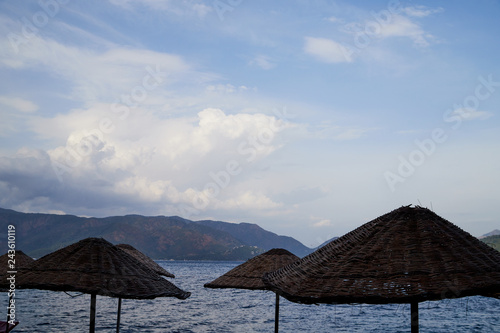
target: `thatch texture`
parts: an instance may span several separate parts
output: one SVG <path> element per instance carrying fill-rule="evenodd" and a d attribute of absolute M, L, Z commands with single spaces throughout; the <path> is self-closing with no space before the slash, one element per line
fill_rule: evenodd
<path fill-rule="evenodd" d="M 328 244 L 300 260 L 277 271 L 264 275 L 264 282 L 273 290 L 291 301 L 305 303 L 410 303 L 432 300 L 478 295 L 494 297 L 500 293 L 500 253 L 451 223 L 424 207 L 402 207 L 369 222 Z"/>
<path fill-rule="evenodd" d="M 264 284 L 262 280 L 263 273 L 271 272 L 276 270 L 298 260 L 300 258 L 284 249 L 272 249 L 255 257 L 238 266 L 211 282 L 204 285 L 204 287 L 211 288 L 235 288 L 240 289 L 263 290 L 268 289 Z"/>
<path fill-rule="evenodd" d="M 21 250 L 17 250 L 16 249 L 14 257 L 10 257 L 8 252 L 1 256 L 0 257 L 0 267 L 2 267 L 2 272 L 22 269 L 27 267 L 35 261 L 33 258 L 27 255 L 22 251 Z M 14 267 L 14 269 L 12 269 L 8 266 L 9 262 L 9 260 L 15 260 Z"/>
<path fill-rule="evenodd" d="M 5 321 L 0 321 L 0 332 L 6 332 L 6 328 L 7 330 L 7 332 L 11 332 L 19 323 L 18 321 L 15 321 L 14 324 L 9 323 Z"/>
<path fill-rule="evenodd" d="M 133 257 L 105 240 L 100 238 L 88 238 L 49 254 L 35 261 L 29 268 L 19 272 L 16 277 L 16 288 L 21 289 L 40 289 L 56 291 L 73 291 L 127 299 L 150 299 L 158 297 L 176 297 L 183 300 L 191 294 L 182 290 L 153 271 L 149 269 Z"/>
<path fill-rule="evenodd" d="M 118 244 L 116 246 L 134 257 L 149 268 L 154 271 L 160 275 L 172 278 L 175 278 L 175 275 L 167 271 L 152 259 L 132 246 L 128 244 Z"/>

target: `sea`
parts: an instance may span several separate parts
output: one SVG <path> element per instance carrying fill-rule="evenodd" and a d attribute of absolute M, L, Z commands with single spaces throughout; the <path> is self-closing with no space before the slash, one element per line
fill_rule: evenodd
<path fill-rule="evenodd" d="M 149 300 L 122 300 L 120 332 L 218 332 L 274 332 L 275 304 L 276 299 L 274 292 L 233 289 L 209 289 L 202 286 L 243 262 L 173 261 L 156 261 L 163 267 L 177 277 L 169 280 L 182 289 L 192 293 L 188 299 L 160 298 Z M 410 306 L 406 304 L 371 305 L 367 304 L 341 305 L 311 305 L 297 304 L 280 297 L 279 332 L 286 332 L 410 332 Z M 11 332 L 15 333 L 28 332 L 89 332 L 90 295 L 38 290 L 15 290 L 16 318 L 21 323 Z M 420 303 L 419 308 L 420 332 L 489 332 L 500 332 L 500 300 L 476 296 Z M 118 300 L 114 298 L 97 296 L 96 332 L 116 332 L 116 325 Z M 2 293 L 4 305 L 8 302 L 6 293 Z"/>

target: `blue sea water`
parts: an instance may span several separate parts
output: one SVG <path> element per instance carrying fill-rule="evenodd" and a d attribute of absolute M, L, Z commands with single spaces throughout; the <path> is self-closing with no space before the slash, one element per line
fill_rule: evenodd
<path fill-rule="evenodd" d="M 159 298 L 152 300 L 123 300 L 122 307 L 120 332 L 218 332 L 274 332 L 274 320 L 275 296 L 273 292 L 230 289 L 204 289 L 203 284 L 209 282 L 230 270 L 242 262 L 212 262 L 158 261 L 161 266 L 176 275 L 176 279 L 168 279 L 179 287 L 192 293 L 191 297 L 185 300 L 179 300 L 175 298 Z M 281 297 L 280 302 L 280 332 L 410 332 L 410 305 L 389 304 L 385 305 L 305 305 L 293 303 Z M 90 300 L 89 294 L 71 298 L 67 293 L 36 290 L 16 290 L 16 315 L 20 323 L 12 332 L 88 332 Z M 500 332 L 500 300 L 482 297 L 468 297 L 464 298 L 420 303 L 420 332 Z M 96 332 L 115 332 L 118 301 L 113 298 L 97 296 Z M 3 303 L 7 304 L 7 298 L 4 294 Z"/>

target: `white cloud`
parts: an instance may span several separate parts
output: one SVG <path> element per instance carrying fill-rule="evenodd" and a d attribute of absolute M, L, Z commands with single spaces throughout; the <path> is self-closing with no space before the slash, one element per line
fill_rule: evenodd
<path fill-rule="evenodd" d="M 275 67 L 275 64 L 271 62 L 270 58 L 266 56 L 262 55 L 258 55 L 260 56 L 257 56 L 252 60 L 248 63 L 251 65 L 259 67 L 265 70 L 267 70 L 271 69 Z"/>
<path fill-rule="evenodd" d="M 244 210 L 265 210 L 277 208 L 281 207 L 281 204 L 275 202 L 263 193 L 257 193 L 253 191 L 246 191 L 233 198 L 218 202 L 215 206 L 216 209 L 222 209 L 231 210 L 235 209 Z"/>
<path fill-rule="evenodd" d="M 212 93 L 228 94 L 232 94 L 245 91 L 249 89 L 245 86 L 241 86 L 237 87 L 231 84 L 218 84 L 216 85 L 208 85 L 205 89 L 207 92 Z"/>
<path fill-rule="evenodd" d="M 120 201 L 120 209 L 127 210 L 126 205 L 133 201 L 135 205 L 152 206 L 162 209 L 168 205 L 173 209 L 183 206 L 203 211 L 214 209 L 240 211 L 251 209 L 273 209 L 281 206 L 264 194 L 246 185 L 240 187 L 257 166 L 253 163 L 268 156 L 281 147 L 280 138 L 282 130 L 291 127 L 281 119 L 260 113 L 250 114 L 226 114 L 220 109 L 207 109 L 200 111 L 196 117 L 161 119 L 152 112 L 137 108 L 122 120 L 110 112 L 110 105 L 103 104 L 93 108 L 73 110 L 70 114 L 56 116 L 52 118 L 38 118 L 36 130 L 40 137 L 60 140 L 66 135 L 65 144 L 48 151 L 22 151 L 12 158 L 0 160 L 0 183 L 14 193 L 19 192 L 9 199 L 8 206 L 14 207 L 18 197 L 31 204 L 23 210 L 36 210 L 36 206 L 51 206 L 56 210 L 63 206 L 67 210 L 78 205 L 62 195 L 57 188 L 72 189 L 79 196 L 93 196 L 95 192 L 100 193 L 88 203 L 100 210 L 111 201 Z M 213 188 L 207 185 L 217 183 L 211 175 L 226 172 L 228 163 L 236 163 L 237 174 L 233 172 L 228 187 L 219 185 L 217 196 L 212 193 Z M 105 117 L 109 117 L 114 126 L 108 131 L 102 131 L 98 124 Z M 43 186 L 27 186 L 20 184 L 38 178 L 42 179 Z M 198 198 L 208 198 L 206 205 L 196 206 Z M 53 189 L 54 193 L 45 193 L 47 189 Z M 59 204 L 51 202 L 57 198 Z"/>
<path fill-rule="evenodd" d="M 415 23 L 408 18 L 400 15 L 394 15 L 390 23 L 385 24 L 381 25 L 380 35 L 383 37 L 404 36 L 410 36 L 418 35 L 423 33 L 422 29 Z"/>
<path fill-rule="evenodd" d="M 99 127 L 100 120 L 106 117 L 116 116 L 112 111 L 111 105 L 107 104 L 99 104 L 87 109 L 75 109 L 67 111 L 67 113 L 59 113 L 50 118 L 41 116 L 31 117 L 28 122 L 30 128 L 39 138 L 53 140 L 57 142 L 65 142 L 70 135 L 76 132 L 82 131 L 89 132 Z"/>
<path fill-rule="evenodd" d="M 343 45 L 337 42 L 330 39 L 325 38 L 305 37 L 305 42 L 304 49 L 305 53 L 309 54 L 313 56 L 320 61 L 328 63 L 333 63 L 352 62 L 353 60 L 351 55 Z"/>
<path fill-rule="evenodd" d="M 33 118 L 35 113 L 39 109 L 38 105 L 28 100 L 17 97 L 9 96 L 3 95 L 5 96 L 0 96 L 0 137 L 6 138 L 13 134 L 22 132 L 26 127 L 26 121 Z M 16 140 L 17 147 L 13 147 L 12 141 L 8 146 L 14 151 L 21 145 L 20 140 Z"/>
<path fill-rule="evenodd" d="M 3 104 L 9 107 L 11 107 L 19 111 L 23 112 L 30 113 L 34 112 L 38 110 L 38 106 L 34 103 L 28 100 L 20 98 L 14 97 L 4 96 L 0 96 L 0 104 Z"/>
<path fill-rule="evenodd" d="M 369 46 L 373 48 L 374 41 L 399 37 L 408 38 L 413 41 L 414 46 L 421 48 L 428 47 L 436 38 L 431 34 L 425 31 L 419 23 L 418 19 L 441 11 L 441 9 L 429 9 L 426 7 L 409 7 L 403 8 L 396 13 L 387 13 L 378 18 L 372 17 L 366 20 L 358 22 L 352 22 L 343 26 L 341 31 L 352 36 L 352 42 L 347 44 L 355 48 L 355 52 L 363 50 Z"/>
<path fill-rule="evenodd" d="M 319 228 L 322 227 L 328 227 L 332 226 L 331 220 L 327 219 L 323 219 L 319 221 L 318 221 L 313 224 L 313 227 Z"/>
<path fill-rule="evenodd" d="M 136 100 L 143 104 L 148 101 L 143 99 L 144 91 L 148 94 L 158 86 L 164 84 L 171 84 L 180 78 L 180 73 L 187 82 L 191 76 L 197 80 L 203 76 L 194 75 L 190 66 L 179 56 L 142 49 L 137 49 L 122 47 L 110 47 L 106 45 L 106 51 L 95 51 L 61 44 L 56 41 L 34 36 L 26 43 L 19 47 L 19 53 L 12 52 L 6 40 L 0 41 L 0 65 L 16 69 L 40 69 L 60 78 L 68 80 L 73 99 L 85 102 L 89 105 L 101 101 L 107 101 L 111 98 L 119 100 L 122 95 L 136 93 Z"/>
<path fill-rule="evenodd" d="M 382 38 L 395 37 L 407 37 L 413 40 L 415 45 L 421 47 L 425 47 L 429 45 L 428 39 L 433 37 L 428 34 L 426 34 L 422 28 L 416 23 L 412 21 L 408 18 L 400 15 L 393 15 L 392 19 L 390 23 L 380 25 L 380 30 L 378 35 Z"/>
<path fill-rule="evenodd" d="M 181 1 L 159 0 L 110 0 L 111 3 L 119 7 L 129 10 L 133 10 L 135 6 L 142 5 L 147 6 L 154 10 L 160 10 L 164 12 L 172 13 L 178 16 L 193 16 L 193 14 L 198 17 L 202 18 L 212 11 L 212 7 L 208 6 L 201 1 Z"/>
<path fill-rule="evenodd" d="M 326 20 L 333 23 L 337 22 L 342 21 L 342 19 L 338 19 L 340 18 L 333 16 L 329 16 L 331 17 L 326 18 Z"/>
<path fill-rule="evenodd" d="M 201 4 L 194 4 L 192 7 L 193 12 L 194 12 L 200 17 L 205 17 L 208 13 L 212 12 L 212 7 L 208 6 L 204 4 L 200 3 Z"/>
<path fill-rule="evenodd" d="M 177 203 L 181 202 L 183 198 L 181 198 L 183 194 L 176 189 L 169 180 L 151 180 L 146 177 L 136 176 L 132 176 L 121 180 L 115 184 L 113 189 L 116 194 L 122 195 L 124 194 L 136 197 L 144 202 L 157 203 L 162 202 Z"/>
<path fill-rule="evenodd" d="M 485 111 L 479 111 L 475 109 L 471 108 L 458 108 L 453 111 L 450 115 L 451 116 L 457 116 L 461 118 L 463 120 L 484 120 L 489 118 L 495 115 L 491 112 Z"/>
<path fill-rule="evenodd" d="M 67 213 L 61 210 L 52 210 L 50 209 L 46 211 L 37 211 L 40 213 L 52 214 L 61 215 L 66 215 Z"/>
<path fill-rule="evenodd" d="M 403 8 L 402 7 L 402 12 L 409 16 L 415 17 L 419 17 L 419 18 L 428 16 L 432 14 L 439 13 L 444 11 L 444 9 L 440 7 L 438 8 L 431 8 L 424 6 L 419 5 L 421 6 L 410 6 Z"/>

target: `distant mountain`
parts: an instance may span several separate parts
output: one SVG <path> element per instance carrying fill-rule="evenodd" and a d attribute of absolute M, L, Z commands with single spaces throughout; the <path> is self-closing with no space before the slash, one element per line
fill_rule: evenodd
<path fill-rule="evenodd" d="M 63 215 L 32 213 L 22 213 L 11 210 L 0 208 L 0 248 L 7 252 L 7 227 L 10 223 L 16 227 L 16 248 L 34 257 L 39 257 L 80 240 L 89 237 L 102 237 L 115 244 L 122 243 L 130 244 L 151 257 L 157 259 L 196 260 L 245 260 L 274 247 L 282 247 L 299 256 L 308 251 L 306 247 L 291 237 L 280 236 L 265 230 L 254 224 L 245 223 L 233 224 L 224 222 L 204 221 L 196 222 L 176 216 L 166 217 L 161 215 L 156 217 L 136 215 L 117 216 L 102 218 L 86 218 L 69 215 Z"/>
<path fill-rule="evenodd" d="M 500 251 L 500 235 L 496 235 L 488 236 L 480 239 L 482 241 L 492 247 L 499 251 Z"/>
<path fill-rule="evenodd" d="M 212 228 L 229 233 L 238 240 L 247 245 L 254 245 L 267 251 L 273 248 L 284 248 L 298 256 L 302 257 L 312 252 L 312 249 L 305 246 L 302 243 L 291 237 L 285 236 L 280 236 L 274 233 L 265 230 L 256 224 L 248 223 L 231 223 L 219 221 L 205 220 L 201 221 L 196 221 L 196 223 Z"/>
<path fill-rule="evenodd" d="M 500 230 L 496 229 L 479 237 L 479 239 L 480 239 L 490 236 L 500 235 Z"/>
<path fill-rule="evenodd" d="M 324 242 L 315 248 L 314 250 L 316 250 L 324 246 L 332 241 L 333 241 L 339 238 L 340 237 L 334 237 Z"/>

